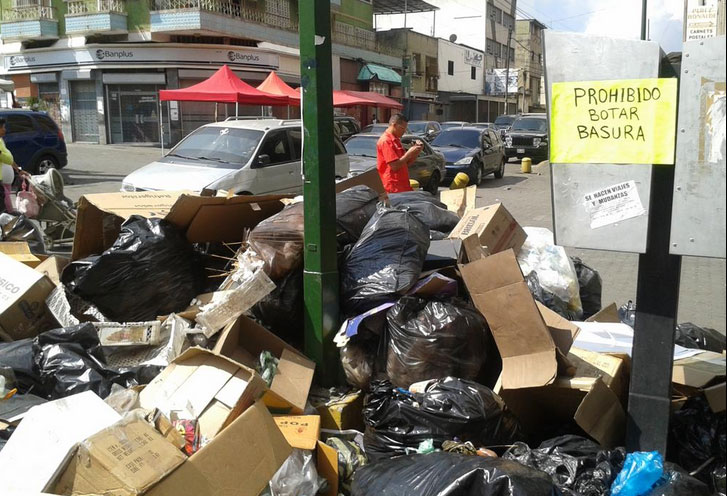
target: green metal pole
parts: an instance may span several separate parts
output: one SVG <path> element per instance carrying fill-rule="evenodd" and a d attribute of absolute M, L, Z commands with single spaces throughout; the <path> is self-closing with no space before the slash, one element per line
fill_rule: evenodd
<path fill-rule="evenodd" d="M 333 138 L 332 64 L 330 16 L 330 0 L 301 0 L 299 4 L 300 47 L 303 125 L 304 220 L 305 224 L 304 271 L 305 339 L 305 353 L 316 362 L 319 382 L 326 384 L 333 384 L 337 376 L 338 359 L 332 339 L 339 324 L 338 284 L 335 219 L 335 176 Z"/>

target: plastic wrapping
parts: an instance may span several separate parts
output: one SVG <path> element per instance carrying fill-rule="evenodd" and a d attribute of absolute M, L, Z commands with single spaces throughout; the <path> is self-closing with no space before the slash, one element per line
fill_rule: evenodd
<path fill-rule="evenodd" d="M 419 278 L 429 245 L 429 229 L 412 214 L 404 211 L 385 207 L 380 205 L 376 213 L 366 226 L 359 240 L 347 255 L 342 265 L 341 274 L 342 304 L 347 315 L 357 315 L 388 301 L 393 301 L 412 287 Z"/>
<path fill-rule="evenodd" d="M 633 301 L 629 300 L 627 303 L 618 308 L 618 312 L 619 318 L 621 322 L 633 328 L 635 324 L 636 305 Z"/>
<path fill-rule="evenodd" d="M 416 449 L 422 441 L 432 439 L 435 449 L 440 449 L 443 441 L 458 438 L 463 441 L 470 441 L 478 447 L 490 445 L 510 444 L 521 437 L 519 424 L 515 418 L 506 408 L 501 398 L 487 388 L 474 382 L 450 377 L 427 384 L 423 393 L 416 393 L 393 387 L 389 381 L 374 381 L 366 398 L 363 413 L 366 426 L 364 440 L 366 452 L 371 461 L 405 454 Z"/>
<path fill-rule="evenodd" d="M 183 310 L 200 291 L 204 284 L 203 267 L 195 253 L 180 231 L 167 221 L 160 219 L 148 219 L 138 216 L 131 216 L 121 227 L 119 236 L 112 246 L 102 254 L 73 262 L 64 269 L 61 279 L 70 291 L 97 306 L 103 314 L 114 321 L 122 322 L 154 320 L 158 315 L 165 315 Z"/>
<path fill-rule="evenodd" d="M 550 292 L 568 304 L 568 310 L 580 318 L 583 311 L 580 295 L 578 277 L 573 263 L 566 253 L 563 247 L 554 245 L 552 232 L 546 228 L 524 227 L 527 237 L 517 256 L 523 274 L 528 274 L 533 271 L 537 273 L 540 285 L 546 290 Z"/>
<path fill-rule="evenodd" d="M 406 456 L 367 465 L 356 472 L 351 496 L 556 496 L 560 495 L 546 474 L 513 461 L 500 459 L 441 452 L 427 454 Z"/>
<path fill-rule="evenodd" d="M 347 383 L 364 391 L 368 390 L 370 383 L 374 376 L 376 353 L 378 346 L 378 339 L 352 339 L 350 342 L 339 350 L 341 363 L 346 377 Z"/>
<path fill-rule="evenodd" d="M 721 353 L 725 350 L 726 344 L 725 336 L 714 329 L 703 327 L 688 322 L 682 323 L 676 326 L 675 335 L 675 343 L 686 348 L 707 350 L 712 351 L 717 353 Z"/>
<path fill-rule="evenodd" d="M 389 337 L 386 370 L 388 376 L 393 384 L 398 387 L 407 388 L 413 383 L 450 376 L 466 379 L 475 379 L 487 358 L 491 337 L 485 320 L 477 310 L 455 300 L 447 301 L 431 301 L 413 296 L 404 296 L 387 313 L 387 329 Z"/>
<path fill-rule="evenodd" d="M 513 460 L 532 468 L 540 470 L 550 475 L 554 484 L 565 494 L 576 496 L 604 496 L 608 494 L 614 479 L 621 469 L 625 458 L 624 449 L 605 450 L 593 441 L 579 436 L 565 435 L 545 441 L 536 449 L 530 449 L 525 443 L 515 443 L 502 457 Z"/>
<path fill-rule="evenodd" d="M 46 254 L 46 248 L 43 233 L 37 222 L 33 221 L 22 215 L 16 217 L 8 213 L 0 213 L 0 241 L 26 241 L 32 254 Z"/>
<path fill-rule="evenodd" d="M 271 480 L 269 484 L 271 496 L 315 496 L 325 481 L 318 476 L 312 452 L 306 450 L 294 449 L 292 453 L 281 466 Z"/>
<path fill-rule="evenodd" d="M 568 303 L 549 291 L 543 288 L 540 283 L 537 272 L 533 271 L 525 276 L 525 280 L 534 299 L 538 301 L 550 309 L 562 316 L 568 320 L 578 320 L 579 315 L 569 309 Z"/>
<path fill-rule="evenodd" d="M 583 314 L 582 318 L 586 319 L 600 311 L 602 306 L 601 298 L 602 294 L 602 280 L 598 272 L 582 262 L 580 258 L 576 257 L 572 257 L 572 259 L 578 279 L 579 287 L 579 293 L 583 309 Z"/>
<path fill-rule="evenodd" d="M 665 473 L 656 485 L 649 491 L 643 494 L 643 496 L 723 496 L 716 492 L 711 492 L 707 485 L 684 472 L 681 468 L 667 462 L 664 465 Z"/>
<path fill-rule="evenodd" d="M 0 342 L 0 366 L 12 369 L 16 379 L 16 383 L 19 393 L 23 394 L 40 389 L 42 385 L 41 379 L 37 370 L 34 365 L 33 342 L 32 338 L 19 340 L 10 342 Z"/>
<path fill-rule="evenodd" d="M 337 239 L 339 246 L 343 246 L 355 243 L 360 237 L 367 223 L 376 211 L 379 196 L 377 192 L 366 186 L 361 185 L 350 188 L 336 195 L 336 211 Z"/>
<path fill-rule="evenodd" d="M 612 486 L 611 491 L 611 496 L 641 496 L 647 493 L 657 484 L 664 474 L 663 460 L 661 454 L 656 451 L 651 452 L 634 452 L 627 455 L 622 469 L 617 476 Z"/>
<path fill-rule="evenodd" d="M 339 492 L 347 496 L 351 494 L 351 487 L 353 478 L 356 471 L 367 463 L 368 459 L 362 448 L 355 441 L 339 438 L 341 437 L 331 437 L 326 440 L 326 444 L 336 449 L 338 461 Z"/>
<path fill-rule="evenodd" d="M 265 264 L 265 271 L 273 281 L 279 281 L 295 270 L 302 266 L 303 259 L 304 209 L 303 201 L 287 206 L 280 212 L 260 222 L 250 233 L 248 240 L 250 247 L 261 257 Z"/>
<path fill-rule="evenodd" d="M 283 280 L 279 281 L 275 289 L 252 307 L 250 313 L 261 325 L 294 346 L 303 348 L 303 324 L 304 320 L 303 311 L 303 269 L 299 268 L 286 276 Z"/>

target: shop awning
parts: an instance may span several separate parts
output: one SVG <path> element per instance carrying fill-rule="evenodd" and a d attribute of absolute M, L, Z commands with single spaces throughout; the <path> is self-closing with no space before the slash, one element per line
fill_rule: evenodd
<path fill-rule="evenodd" d="M 0 90 L 7 92 L 12 92 L 14 89 L 15 85 L 13 81 L 12 80 L 0 79 Z"/>
<path fill-rule="evenodd" d="M 402 109 L 403 105 L 396 100 L 374 92 L 363 92 L 347 90 L 338 90 L 333 92 L 333 101 L 334 107 L 370 106 L 371 107 L 385 108 Z"/>
<path fill-rule="evenodd" d="M 288 99 L 288 104 L 298 106 L 300 105 L 301 96 L 300 89 L 295 89 L 290 86 L 277 75 L 275 71 L 272 71 L 268 76 L 261 84 L 257 86 L 257 89 L 266 93 L 274 95 L 282 96 Z"/>
<path fill-rule="evenodd" d="M 401 85 L 402 79 L 400 75 L 392 69 L 382 66 L 374 64 L 365 64 L 360 71 L 357 78 L 358 81 L 369 81 L 375 79 L 377 79 L 382 82 Z"/>
<path fill-rule="evenodd" d="M 238 78 L 227 65 L 224 65 L 209 78 L 202 82 L 184 89 L 168 90 L 160 90 L 160 101 L 198 101 L 228 103 L 237 103 L 251 105 L 288 105 L 288 97 L 266 93 L 255 88 Z"/>

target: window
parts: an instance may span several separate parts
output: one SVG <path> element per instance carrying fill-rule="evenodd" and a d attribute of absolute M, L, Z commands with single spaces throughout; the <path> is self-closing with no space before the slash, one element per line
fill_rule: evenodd
<path fill-rule="evenodd" d="M 454 74 L 454 61 L 448 61 L 448 75 L 453 76 Z"/>
<path fill-rule="evenodd" d="M 292 141 L 293 153 L 293 157 L 300 160 L 302 151 L 302 131 L 298 129 L 290 129 L 288 132 Z"/>
<path fill-rule="evenodd" d="M 167 156 L 195 161 L 195 165 L 213 168 L 230 168 L 229 164 L 243 165 L 247 163 L 259 143 L 263 133 L 259 131 L 215 126 L 199 127 L 173 148 Z"/>
<path fill-rule="evenodd" d="M 29 116 L 21 115 L 15 115 L 11 114 L 6 117 L 6 132 L 9 134 L 21 133 L 26 132 L 34 132 L 35 130 L 32 120 Z"/>
<path fill-rule="evenodd" d="M 58 134 L 58 130 L 57 126 L 53 121 L 53 120 L 46 116 L 41 114 L 36 114 L 35 119 L 40 128 L 45 132 Z"/>
<path fill-rule="evenodd" d="M 495 41 L 488 38 L 487 40 L 486 38 L 486 51 L 488 54 L 492 54 L 496 56 L 499 56 L 499 51 L 496 52 L 496 47 L 497 43 Z"/>
<path fill-rule="evenodd" d="M 420 74 L 423 72 L 423 68 L 421 62 L 421 54 L 415 53 L 414 53 L 412 57 L 412 65 L 411 70 L 413 74 Z"/>
<path fill-rule="evenodd" d="M 510 48 L 510 61 L 514 62 L 515 60 L 515 50 L 514 48 Z"/>
<path fill-rule="evenodd" d="M 495 146 L 499 144 L 500 142 L 500 135 L 491 129 L 488 130 L 488 131 L 491 143 Z"/>
<path fill-rule="evenodd" d="M 483 131 L 481 137 L 482 135 L 482 139 L 484 147 L 484 148 L 488 148 L 493 146 L 493 141 L 492 143 L 491 138 L 489 135 L 487 131 Z"/>
<path fill-rule="evenodd" d="M 476 80 L 476 67 L 472 66 L 474 67 L 471 67 L 471 78 L 472 80 Z"/>
<path fill-rule="evenodd" d="M 288 139 L 288 135 L 285 130 L 271 131 L 265 139 L 265 140 L 258 153 L 258 155 L 268 155 L 271 161 L 267 164 L 259 164 L 263 166 L 273 165 L 292 161 L 290 146 Z"/>

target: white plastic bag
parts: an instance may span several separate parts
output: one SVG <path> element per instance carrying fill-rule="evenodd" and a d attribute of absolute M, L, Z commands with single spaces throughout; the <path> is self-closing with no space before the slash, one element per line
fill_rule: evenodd
<path fill-rule="evenodd" d="M 21 190 L 16 194 L 16 211 L 20 214 L 22 214 L 29 218 L 36 218 L 41 210 L 36 195 L 28 185 L 27 181 L 23 178 Z"/>
<path fill-rule="evenodd" d="M 578 315 L 582 315 L 582 305 L 580 297 L 580 291 L 577 274 L 574 266 L 563 247 L 555 245 L 553 234 L 548 228 L 526 227 L 524 229 L 528 236 L 517 256 L 522 272 L 526 275 L 533 271 L 537 273 L 539 283 L 543 288 L 552 293 L 568 304 L 568 309 Z"/>
<path fill-rule="evenodd" d="M 319 490 L 326 481 L 319 477 L 316 468 L 312 452 L 307 450 L 293 449 L 292 453 L 279 469 L 270 481 L 269 485 L 272 496 L 313 496 L 317 494 Z"/>

